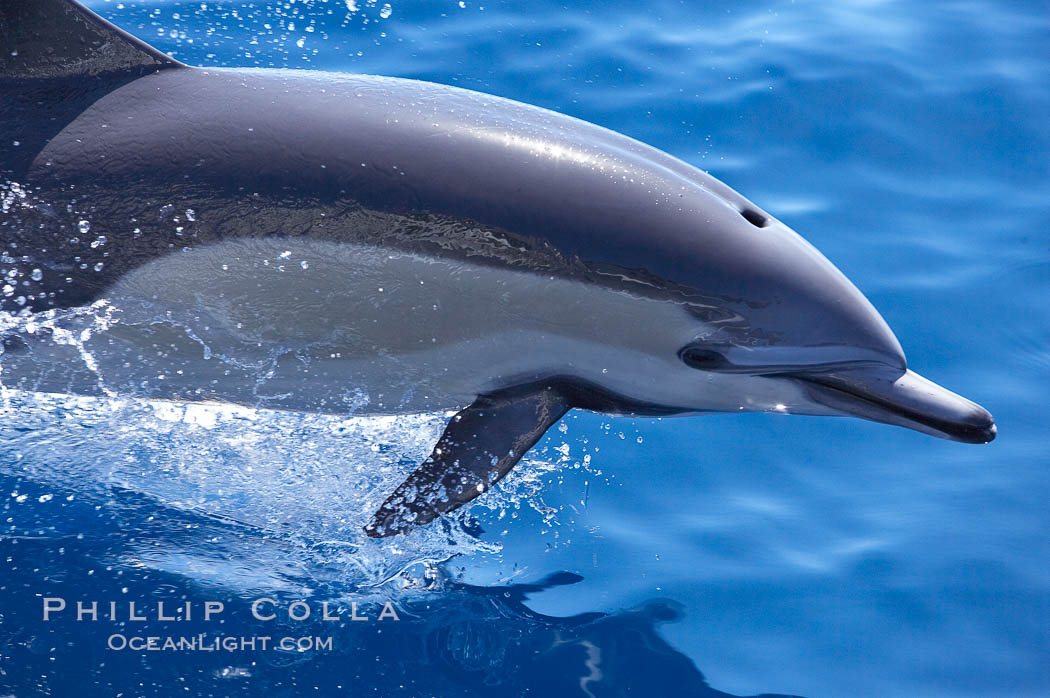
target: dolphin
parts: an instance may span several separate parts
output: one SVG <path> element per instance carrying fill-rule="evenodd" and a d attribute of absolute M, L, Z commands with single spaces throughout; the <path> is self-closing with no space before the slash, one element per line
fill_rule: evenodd
<path fill-rule="evenodd" d="M 127 34 L 71 0 L 0 0 L 0 168 L 4 184 L 0 225 L 0 303 L 7 316 L 2 379 L 8 387 L 227 402 L 328 413 L 394 414 L 445 410 L 454 413 L 428 458 L 384 501 L 365 530 L 373 538 L 402 533 L 466 504 L 499 481 L 569 409 L 647 416 L 749 411 L 861 417 L 967 443 L 989 443 L 997 432 L 989 412 L 909 370 L 900 344 L 877 310 L 837 268 L 788 226 L 706 172 L 623 135 L 558 113 L 477 92 L 414 80 L 306 71 L 198 68 L 184 65 Z M 39 340 L 80 307 L 104 311 L 113 319 L 101 332 L 81 331 L 87 345 Z"/>

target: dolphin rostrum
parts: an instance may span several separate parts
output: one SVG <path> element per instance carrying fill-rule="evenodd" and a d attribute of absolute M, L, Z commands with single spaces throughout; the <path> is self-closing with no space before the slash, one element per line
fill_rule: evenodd
<path fill-rule="evenodd" d="M 709 174 L 630 138 L 568 116 L 485 94 L 415 80 L 298 71 L 194 68 L 181 64 L 118 29 L 71 0 L 0 0 L 0 161 L 4 209 L 0 227 L 0 302 L 8 317 L 2 378 L 8 387 L 87 393 L 107 392 L 183 400 L 219 400 L 306 411 L 383 414 L 456 409 L 429 458 L 382 504 L 366 531 L 375 538 L 398 534 L 466 504 L 503 477 L 570 408 L 634 415 L 688 415 L 718 410 L 856 416 L 973 444 L 992 441 L 996 429 L 987 410 L 909 371 L 899 342 L 874 307 L 826 258 L 788 227 Z M 89 362 L 68 342 L 41 342 L 65 311 L 104 307 L 113 319 L 104 332 L 84 333 Z"/>

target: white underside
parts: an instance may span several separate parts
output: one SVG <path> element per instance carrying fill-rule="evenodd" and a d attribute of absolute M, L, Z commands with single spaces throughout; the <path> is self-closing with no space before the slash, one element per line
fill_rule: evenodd
<path fill-rule="evenodd" d="M 0 378 L 10 387 L 67 392 L 129 392 L 156 398 L 215 400 L 301 411 L 387 413 L 462 408 L 481 393 L 559 375 L 576 377 L 637 401 L 695 411 L 781 410 L 808 411 L 808 402 L 787 382 L 747 376 L 710 374 L 688 368 L 677 359 L 678 348 L 710 331 L 679 305 L 558 278 L 373 247 L 302 239 L 230 240 L 158 258 L 125 276 L 107 294 L 116 322 L 103 331 L 92 333 L 82 347 L 39 341 L 21 356 L 4 356 Z"/>

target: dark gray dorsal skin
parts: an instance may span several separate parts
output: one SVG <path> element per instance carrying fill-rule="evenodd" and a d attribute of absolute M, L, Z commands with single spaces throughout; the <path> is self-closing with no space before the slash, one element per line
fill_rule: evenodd
<path fill-rule="evenodd" d="M 70 0 L 0 0 L 0 171 L 6 181 L 0 223 L 0 310 L 26 318 L 105 300 L 121 321 L 94 339 L 92 376 L 71 356 L 16 329 L 5 337 L 4 382 L 12 388 L 93 392 L 105 381 L 108 390 L 163 399 L 228 401 L 290 409 L 344 413 L 351 402 L 340 391 L 360 384 L 372 398 L 353 408 L 377 414 L 464 408 L 429 459 L 381 509 L 370 534 L 397 532 L 451 510 L 470 498 L 405 497 L 448 489 L 458 479 L 502 477 L 566 408 L 575 407 L 619 414 L 670 415 L 739 410 L 860 416 L 966 442 L 990 441 L 995 427 L 984 409 L 908 371 L 899 343 L 872 305 L 827 259 L 784 224 L 708 174 L 633 139 L 563 115 L 476 92 L 412 80 L 290 71 L 197 69 L 183 66 L 109 25 Z"/>
<path fill-rule="evenodd" d="M 49 140 L 93 102 L 122 84 L 156 71 L 181 66 L 178 62 L 119 29 L 79 5 L 61 0 L 0 0 L 0 79 L 6 104 L 0 106 L 0 122 L 4 127 L 0 148 L 0 171 L 23 174 L 36 154 Z"/>

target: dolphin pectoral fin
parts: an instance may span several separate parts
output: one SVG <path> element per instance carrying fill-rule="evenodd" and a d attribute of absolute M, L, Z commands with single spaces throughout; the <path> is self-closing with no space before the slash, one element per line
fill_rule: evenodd
<path fill-rule="evenodd" d="M 450 420 L 433 451 L 420 467 L 408 477 L 382 505 L 364 531 L 372 538 L 386 537 L 405 532 L 414 526 L 426 524 L 472 500 L 506 475 L 522 457 L 572 406 L 568 398 L 552 387 L 525 391 L 510 391 L 481 396 Z"/>

